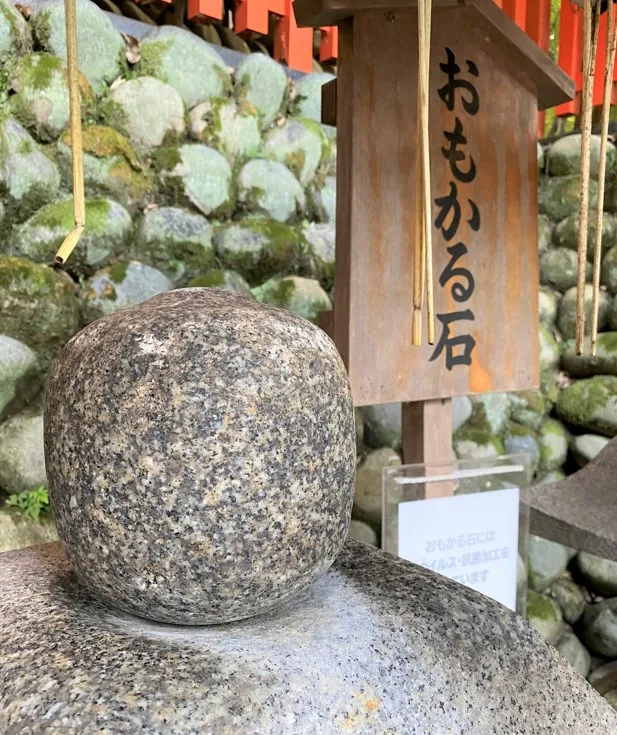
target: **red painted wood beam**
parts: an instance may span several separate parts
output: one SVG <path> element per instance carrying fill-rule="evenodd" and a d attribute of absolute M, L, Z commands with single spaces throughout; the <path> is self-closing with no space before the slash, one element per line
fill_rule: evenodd
<path fill-rule="evenodd" d="M 527 20 L 527 10 L 528 0 L 502 0 L 501 6 L 511 19 L 521 28 L 525 29 Z M 536 0 L 531 0 L 529 1 L 533 2 Z"/>

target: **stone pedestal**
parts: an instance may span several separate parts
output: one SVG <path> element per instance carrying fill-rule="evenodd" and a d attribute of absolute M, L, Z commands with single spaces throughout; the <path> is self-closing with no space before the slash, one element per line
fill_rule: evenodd
<path fill-rule="evenodd" d="M 94 600 L 78 586 L 58 543 L 0 555 L 0 641 L 0 732 L 9 735 L 122 733 L 236 735 L 361 733 L 487 735 L 606 735 L 617 732 L 617 715 L 524 620 L 489 599 L 430 572 L 349 540 L 331 571 L 277 611 L 232 624 L 203 627 L 168 626 L 133 617 Z"/>

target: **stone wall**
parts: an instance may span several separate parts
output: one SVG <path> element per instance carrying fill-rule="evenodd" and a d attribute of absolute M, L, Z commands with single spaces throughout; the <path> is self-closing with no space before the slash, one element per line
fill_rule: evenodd
<path fill-rule="evenodd" d="M 224 287 L 291 310 L 311 320 L 332 304 L 334 271 L 335 131 L 320 125 L 320 86 L 331 76 L 317 73 L 293 85 L 279 66 L 263 54 L 249 55 L 232 73 L 209 46 L 181 29 L 164 26 L 152 30 L 139 45 L 127 48 L 104 14 L 87 0 L 78 0 L 88 227 L 65 272 L 52 269 L 53 255 L 72 225 L 68 96 L 65 81 L 63 4 L 56 0 L 34 10 L 28 21 L 0 0 L 0 502 L 0 551 L 54 538 L 44 495 L 45 475 L 42 445 L 42 403 L 47 370 L 64 343 L 86 323 L 165 290 L 186 286 Z M 589 462 L 617 431 L 617 153 L 611 145 L 602 277 L 601 332 L 597 359 L 576 358 L 573 351 L 575 293 L 579 141 L 574 135 L 539 153 L 541 278 L 539 337 L 542 381 L 539 390 L 453 400 L 453 445 L 459 458 L 489 457 L 512 452 L 531 453 L 536 477 L 541 482 L 557 479 Z M 617 701 L 617 565 L 532 537 L 529 571 L 529 619 L 586 676 L 593 667 L 596 687 Z M 357 410 L 358 477 L 351 535 L 378 545 L 381 517 L 381 469 L 400 460 L 400 405 L 386 405 Z M 597 174 L 598 144 L 595 140 L 593 171 Z"/>

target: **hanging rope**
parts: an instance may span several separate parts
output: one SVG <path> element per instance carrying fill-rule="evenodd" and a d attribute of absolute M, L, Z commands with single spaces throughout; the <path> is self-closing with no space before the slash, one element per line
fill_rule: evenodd
<path fill-rule="evenodd" d="M 75 0 L 64 0 L 66 26 L 68 84 L 70 108 L 70 129 L 72 156 L 72 173 L 73 195 L 74 228 L 64 240 L 55 257 L 56 264 L 64 264 L 72 253 L 80 238 L 85 226 L 85 202 L 83 168 L 83 160 L 78 58 L 76 13 Z"/>
<path fill-rule="evenodd" d="M 431 0 L 418 0 L 418 88 L 417 111 L 417 140 L 418 144 L 416 170 L 416 215 L 413 292 L 412 335 L 412 345 L 419 347 L 422 343 L 422 313 L 425 289 L 426 289 L 428 326 L 428 342 L 433 345 L 435 340 L 432 235 L 429 120 L 430 86 L 430 53 L 432 10 Z"/>
<path fill-rule="evenodd" d="M 599 26 L 599 4 L 594 0 L 584 0 L 583 53 L 583 75 L 581 139 L 581 173 L 579 211 L 577 290 L 576 341 L 576 354 L 581 355 L 583 351 L 585 326 L 585 277 L 587 254 L 589 206 L 590 154 L 592 118 L 592 99 Z"/>
<path fill-rule="evenodd" d="M 594 249 L 593 277 L 592 318 L 591 345 L 591 355 L 596 356 L 600 289 L 600 272 L 602 249 L 602 230 L 605 192 L 606 156 L 610 110 L 617 45 L 617 25 L 615 8 L 613 2 L 609 2 L 608 7 L 606 39 L 606 55 L 602 111 L 598 191 L 598 196 L 596 214 L 596 227 Z"/>

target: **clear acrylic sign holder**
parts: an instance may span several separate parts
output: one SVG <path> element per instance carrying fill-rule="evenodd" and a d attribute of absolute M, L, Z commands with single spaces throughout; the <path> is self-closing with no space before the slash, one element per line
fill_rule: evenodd
<path fill-rule="evenodd" d="M 527 493 L 531 478 L 529 455 L 508 455 L 503 457 L 387 467 L 383 475 L 383 503 L 382 548 L 388 552 L 435 571 L 491 597 L 521 614 L 525 613 L 527 590 L 526 574 L 529 533 L 529 512 Z"/>

